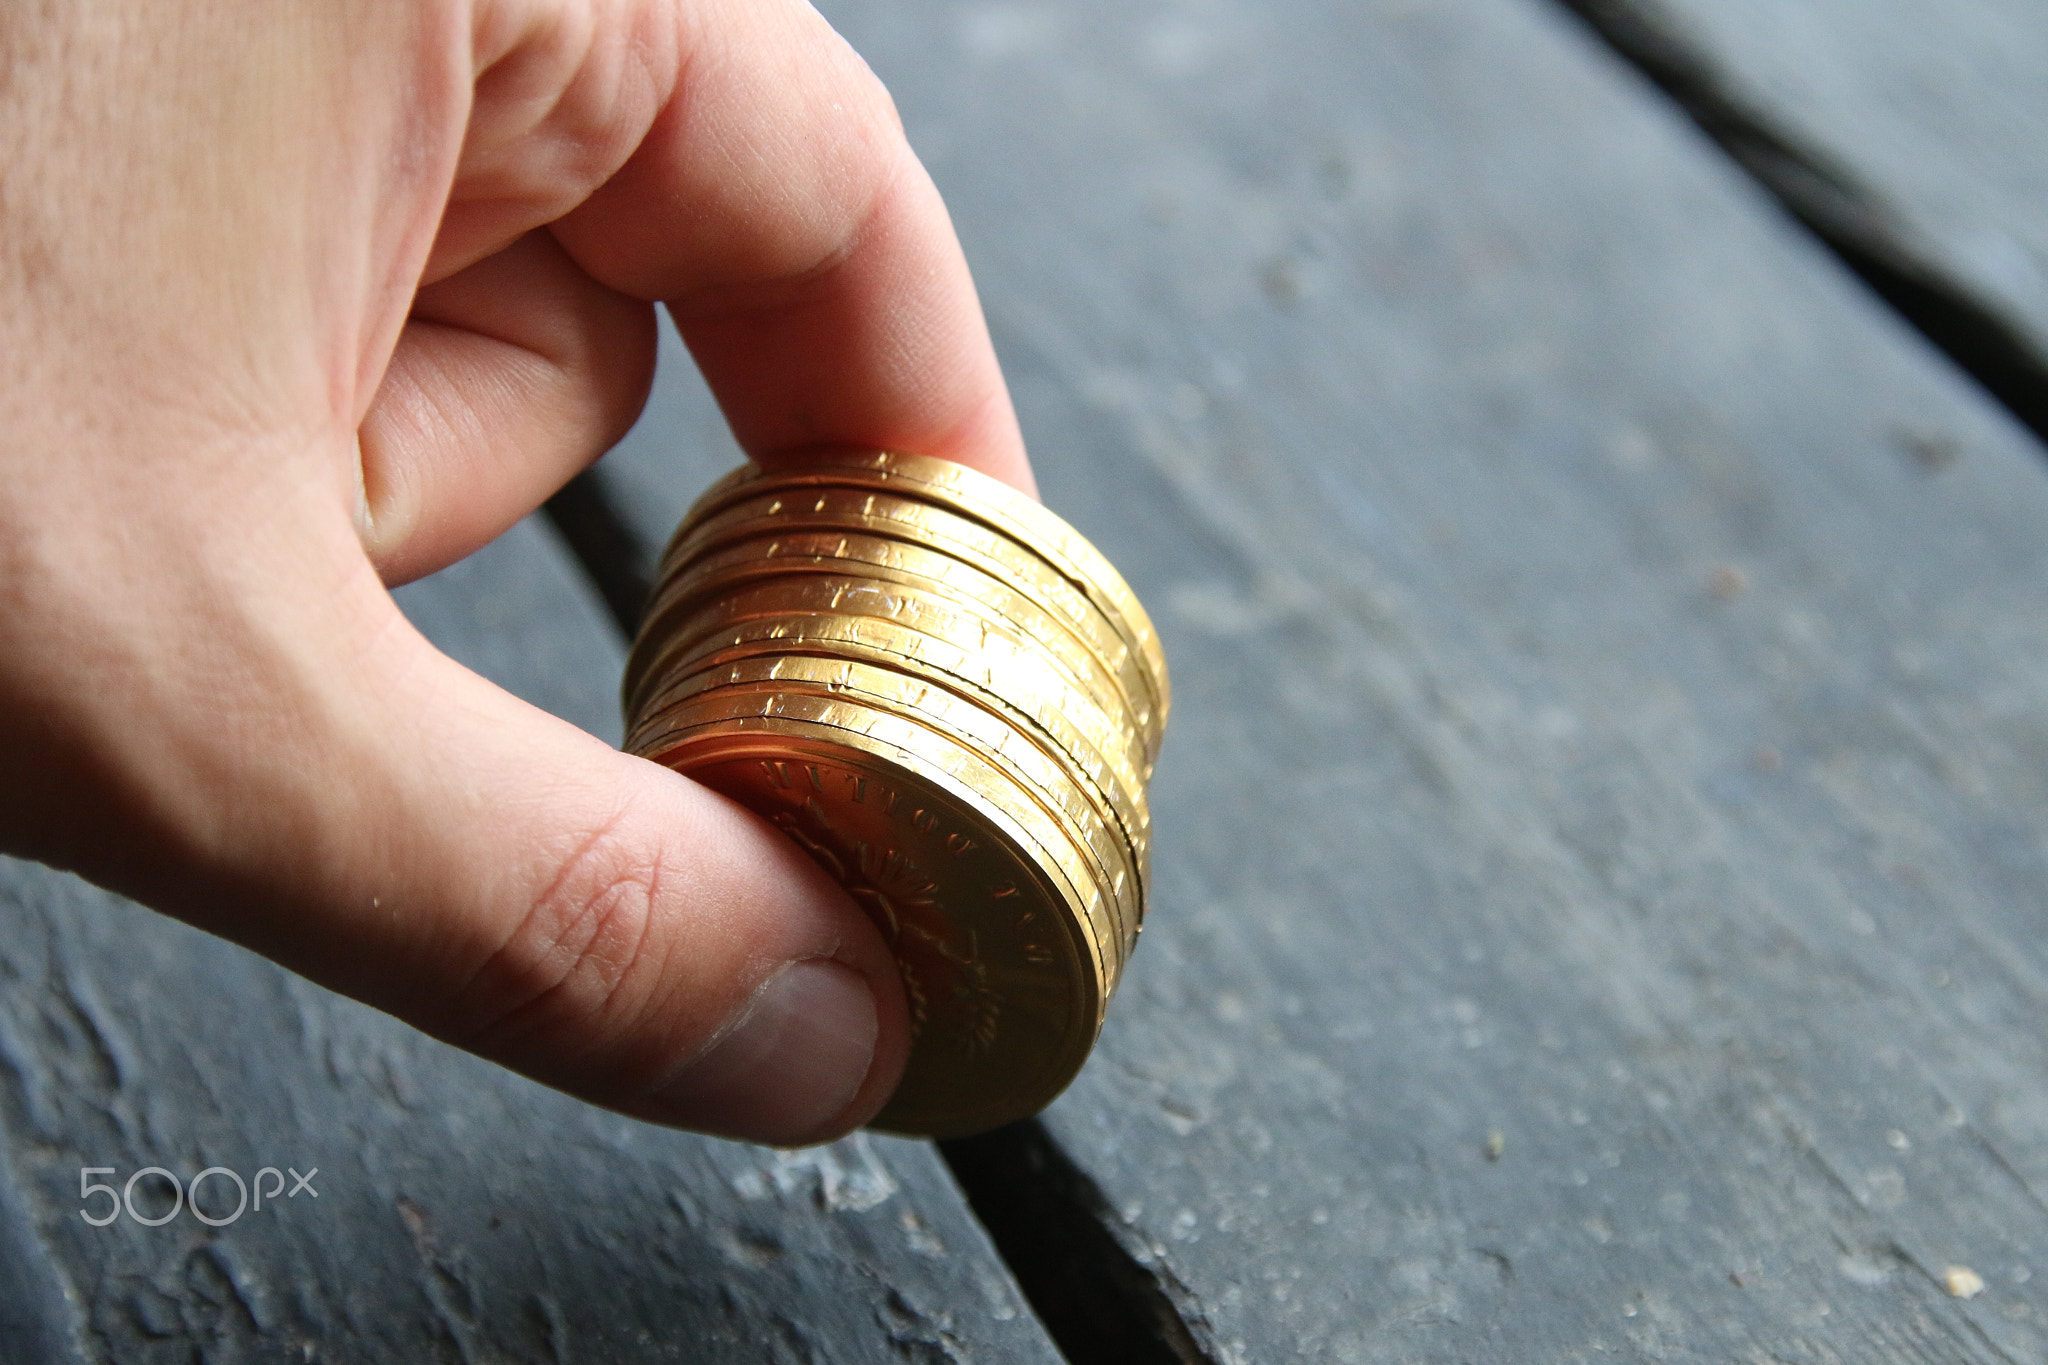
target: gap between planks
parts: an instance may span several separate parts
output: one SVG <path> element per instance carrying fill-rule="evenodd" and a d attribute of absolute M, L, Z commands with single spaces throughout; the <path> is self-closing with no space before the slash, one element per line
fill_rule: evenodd
<path fill-rule="evenodd" d="M 2048 442 L 2048 362 L 1994 298 L 1985 298 L 1919 252 L 1896 227 L 1882 199 L 1834 157 L 1789 135 L 1739 93 L 1710 50 L 1688 37 L 1679 21 L 1653 0 L 1553 0 L 1680 107 L 1690 120 L 1778 203 L 1905 320 L 2042 440 Z"/>

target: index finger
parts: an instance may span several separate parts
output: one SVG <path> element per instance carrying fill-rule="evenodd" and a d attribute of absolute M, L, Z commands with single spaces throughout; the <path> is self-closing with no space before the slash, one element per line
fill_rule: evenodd
<path fill-rule="evenodd" d="M 951 458 L 1033 491 L 1028 461 L 965 259 L 937 190 L 909 147 L 889 96 L 875 76 L 815 10 L 797 0 L 727 0 L 688 6 L 678 17 L 680 58 L 673 86 L 642 143 L 618 172 L 553 228 L 582 268 L 614 290 L 665 301 L 744 450 L 768 463 L 827 446 L 881 447 Z"/>

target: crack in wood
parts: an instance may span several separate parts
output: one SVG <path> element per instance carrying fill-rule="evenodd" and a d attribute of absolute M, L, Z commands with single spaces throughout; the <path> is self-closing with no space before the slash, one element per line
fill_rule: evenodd
<path fill-rule="evenodd" d="M 1996 298 L 1982 297 L 1915 244 L 1915 236 L 1880 195 L 1825 153 L 1785 133 L 1739 92 L 1705 45 L 1688 36 L 1681 21 L 1655 0 L 1555 0 L 1687 113 L 1692 122 L 1902 317 L 2034 433 L 2048 442 L 2048 358 Z"/>
<path fill-rule="evenodd" d="M 1117 1232 L 1118 1221 L 1095 1183 L 1063 1152 L 1042 1123 L 1034 1118 L 979 1136 L 939 1143 L 940 1151 L 1059 1350 L 1076 1365 L 1212 1365 L 1218 1356 L 1203 1340 L 1210 1335 L 1189 1291 L 1154 1257 L 1134 1250 Z"/>

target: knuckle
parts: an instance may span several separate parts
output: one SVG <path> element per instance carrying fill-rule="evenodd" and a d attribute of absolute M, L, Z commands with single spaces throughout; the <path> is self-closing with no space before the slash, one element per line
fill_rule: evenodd
<path fill-rule="evenodd" d="M 538 1041 L 549 1052 L 571 1054 L 599 1047 L 633 1005 L 632 984 L 646 955 L 662 889 L 662 853 L 623 835 L 616 820 L 588 837 L 560 866 L 549 884 L 518 914 L 515 925 L 469 981 L 458 1016 L 476 1021 L 461 1045 L 483 1053 L 530 1049 Z"/>

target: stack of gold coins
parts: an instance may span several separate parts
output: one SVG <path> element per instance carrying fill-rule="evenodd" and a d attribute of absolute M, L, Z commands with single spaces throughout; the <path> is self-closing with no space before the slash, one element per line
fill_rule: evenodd
<path fill-rule="evenodd" d="M 746 466 L 717 483 L 689 512 L 669 548 L 623 684 L 630 749 L 724 793 L 775 823 L 842 883 L 890 941 L 900 967 L 915 1036 L 905 1077 L 875 1126 L 930 1137 L 968 1135 L 1035 1113 L 1067 1086 L 1090 1050 L 1146 912 L 1150 835 L 1146 791 L 1169 706 L 1167 671 L 1150 621 L 1121 577 L 1083 537 L 1028 496 L 952 462 L 888 452 L 818 456 L 784 472 Z"/>

